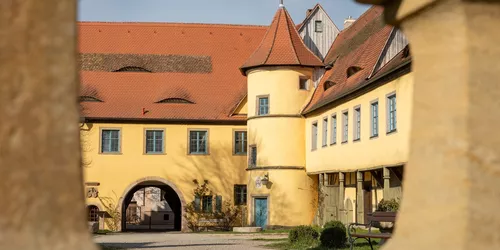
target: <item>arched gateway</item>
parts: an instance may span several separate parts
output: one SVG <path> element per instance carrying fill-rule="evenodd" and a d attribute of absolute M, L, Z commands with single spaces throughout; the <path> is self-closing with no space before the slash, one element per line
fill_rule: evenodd
<path fill-rule="evenodd" d="M 182 193 L 174 184 L 169 181 L 159 177 L 145 177 L 134 182 L 127 187 L 119 200 L 119 210 L 121 213 L 121 231 L 142 230 L 161 230 L 165 231 L 170 230 L 179 231 L 187 229 L 186 222 L 182 215 L 185 206 L 185 202 Z M 147 206 L 146 195 L 148 189 L 152 194 L 154 190 L 158 190 L 158 194 L 153 194 L 152 197 L 158 197 L 157 204 L 153 205 L 153 208 Z M 137 206 L 137 198 L 145 199 L 141 206 Z M 143 196 L 135 194 L 139 191 L 145 191 Z"/>

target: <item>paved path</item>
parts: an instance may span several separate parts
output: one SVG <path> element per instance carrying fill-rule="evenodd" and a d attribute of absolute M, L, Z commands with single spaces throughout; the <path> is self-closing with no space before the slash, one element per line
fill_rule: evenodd
<path fill-rule="evenodd" d="M 128 250 L 141 250 L 145 249 L 149 250 L 194 249 L 208 249 L 243 250 L 250 249 L 248 250 L 267 249 L 262 246 L 271 243 L 266 241 L 257 241 L 252 239 L 261 238 L 271 239 L 282 238 L 286 238 L 286 235 L 277 235 L 255 234 L 250 235 L 244 234 L 202 234 L 180 233 L 123 233 L 93 236 L 95 242 L 107 247 L 115 247 L 124 248 Z"/>

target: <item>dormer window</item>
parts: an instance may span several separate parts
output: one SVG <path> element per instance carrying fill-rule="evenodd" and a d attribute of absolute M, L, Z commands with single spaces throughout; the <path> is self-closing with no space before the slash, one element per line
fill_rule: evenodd
<path fill-rule="evenodd" d="M 324 91 L 325 91 L 335 85 L 337 83 L 335 83 L 331 81 L 326 81 L 324 84 Z"/>
<path fill-rule="evenodd" d="M 79 102 L 102 102 L 102 100 L 100 100 L 94 97 L 90 96 L 80 96 L 79 98 Z"/>
<path fill-rule="evenodd" d="M 320 33 L 324 32 L 323 31 L 323 24 L 321 20 L 317 20 L 316 22 L 315 20 L 315 32 Z"/>
<path fill-rule="evenodd" d="M 179 103 L 194 104 L 194 102 L 181 98 L 168 98 L 161 100 L 155 103 Z"/>
<path fill-rule="evenodd" d="M 153 72 L 142 67 L 134 66 L 127 66 L 125 67 L 124 67 L 114 71 L 112 72 L 145 72 L 149 73 Z"/>
<path fill-rule="evenodd" d="M 347 78 L 348 78 L 356 73 L 362 69 L 362 68 L 356 66 L 352 66 L 348 68 L 347 71 Z"/>

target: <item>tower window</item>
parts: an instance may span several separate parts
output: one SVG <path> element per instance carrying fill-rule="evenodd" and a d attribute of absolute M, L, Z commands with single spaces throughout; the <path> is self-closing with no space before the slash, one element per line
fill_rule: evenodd
<path fill-rule="evenodd" d="M 91 222 L 98 222 L 98 216 L 99 208 L 97 206 L 91 205 L 87 207 L 88 213 L 88 221 Z"/>
<path fill-rule="evenodd" d="M 257 158 L 257 148 L 254 144 L 253 146 L 250 146 L 250 152 L 249 163 L 250 167 L 254 167 L 256 166 Z"/>
<path fill-rule="evenodd" d="M 234 197 L 235 205 L 246 205 L 247 203 L 247 186 L 245 185 L 234 185 Z"/>
<path fill-rule="evenodd" d="M 234 134 L 234 154 L 239 155 L 246 155 L 247 153 L 247 132 L 245 131 L 235 131 Z"/>
<path fill-rule="evenodd" d="M 309 79 L 307 78 L 302 78 L 301 76 L 299 83 L 299 89 L 302 90 L 307 90 L 309 89 L 308 84 L 309 86 Z"/>
<path fill-rule="evenodd" d="M 316 22 L 315 20 L 315 32 L 321 33 L 322 31 L 323 33 L 323 24 L 321 20 L 317 20 Z"/>
<path fill-rule="evenodd" d="M 267 96 L 263 97 L 258 97 L 257 102 L 257 115 L 262 116 L 260 115 L 265 115 L 269 114 L 269 97 Z"/>

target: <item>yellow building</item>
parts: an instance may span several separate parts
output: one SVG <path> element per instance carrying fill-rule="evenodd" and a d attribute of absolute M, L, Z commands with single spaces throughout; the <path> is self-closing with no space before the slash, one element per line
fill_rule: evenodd
<path fill-rule="evenodd" d="M 140 224 L 148 229 L 164 229 L 158 212 L 177 230 L 187 230 L 184 208 L 193 201 L 204 211 L 218 209 L 224 201 L 230 201 L 235 205 L 246 205 L 246 224 L 263 227 L 287 227 L 315 223 L 320 224 L 333 219 L 363 222 L 381 199 L 400 197 L 403 166 L 406 162 L 412 91 L 409 50 L 402 32 L 383 25 L 380 7 L 371 8 L 350 26 L 339 33 L 324 60 L 320 60 L 310 49 L 314 42 L 304 43 L 286 9 L 281 5 L 270 26 L 188 24 L 80 23 L 82 133 L 83 164 L 89 220 L 101 222 L 111 206 L 119 215 L 118 230 L 133 229 L 129 214 L 142 214 Z M 134 193 L 147 187 L 162 189 L 161 197 L 169 204 L 165 211 L 140 211 L 141 203 L 135 203 Z M 193 180 L 208 180 L 214 195 L 195 198 Z M 324 32 L 324 27 L 317 26 L 314 32 Z M 305 18 L 321 25 L 317 19 Z"/>

